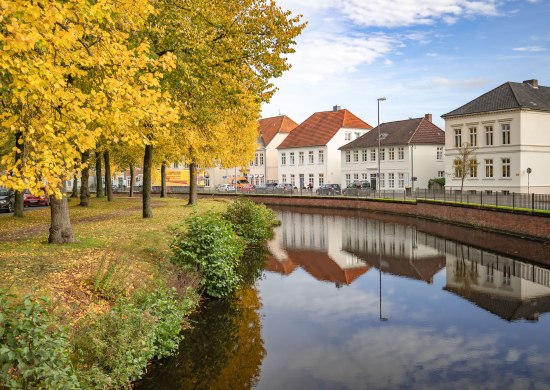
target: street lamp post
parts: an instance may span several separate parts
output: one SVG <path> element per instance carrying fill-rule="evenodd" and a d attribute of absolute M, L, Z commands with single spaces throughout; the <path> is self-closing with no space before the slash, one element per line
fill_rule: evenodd
<path fill-rule="evenodd" d="M 381 97 L 377 99 L 377 117 L 378 139 L 378 152 L 377 150 L 378 158 L 378 162 L 377 185 L 379 193 L 379 199 L 381 196 L 381 171 L 380 150 L 381 139 L 380 128 L 380 103 L 381 101 L 385 101 L 386 99 L 385 97 Z"/>

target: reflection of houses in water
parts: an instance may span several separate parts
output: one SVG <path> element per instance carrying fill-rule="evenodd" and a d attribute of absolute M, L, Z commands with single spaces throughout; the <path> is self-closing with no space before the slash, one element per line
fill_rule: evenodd
<path fill-rule="evenodd" d="M 346 218 L 343 223 L 342 235 L 343 249 L 372 266 L 394 275 L 432 283 L 434 275 L 445 267 L 445 256 L 443 252 L 432 246 L 419 242 L 416 227 L 384 222 L 372 219 L 360 219 Z"/>
<path fill-rule="evenodd" d="M 274 238 L 268 245 L 271 253 L 266 262 L 266 270 L 283 274 L 290 274 L 298 265 L 318 280 L 334 282 L 338 287 L 345 284 L 349 284 L 370 269 L 365 263 L 352 254 L 342 251 L 341 235 L 343 219 L 336 217 L 282 212 L 278 215 L 282 225 L 276 229 Z"/>
<path fill-rule="evenodd" d="M 522 319 L 537 320 L 540 313 L 550 312 L 550 270 L 536 265 L 530 264 L 451 242 L 447 242 L 447 277 L 445 289 L 458 295 L 494 314 L 506 320 L 511 321 Z"/>

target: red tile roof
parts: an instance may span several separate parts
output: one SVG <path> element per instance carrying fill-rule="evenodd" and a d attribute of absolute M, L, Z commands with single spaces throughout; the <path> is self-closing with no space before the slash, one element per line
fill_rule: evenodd
<path fill-rule="evenodd" d="M 288 117 L 284 115 L 279 116 L 260 119 L 258 129 L 258 131 L 263 140 L 265 145 L 270 143 L 277 133 L 288 133 L 295 129 L 299 125 Z"/>
<path fill-rule="evenodd" d="M 278 149 L 326 145 L 341 128 L 370 129 L 373 127 L 368 124 L 346 109 L 342 109 L 337 111 L 333 111 L 319 112 L 315 113 L 294 129 L 284 141 L 279 145 Z"/>

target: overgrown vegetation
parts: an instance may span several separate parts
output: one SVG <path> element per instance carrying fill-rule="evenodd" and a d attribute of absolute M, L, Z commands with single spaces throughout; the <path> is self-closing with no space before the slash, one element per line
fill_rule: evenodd
<path fill-rule="evenodd" d="M 255 203 L 248 199 L 241 198 L 228 205 L 227 209 L 223 214 L 223 218 L 230 222 L 236 234 L 244 239 L 248 246 L 257 246 L 265 243 L 268 239 L 272 238 L 273 232 L 273 227 L 277 221 L 274 212 L 262 204 Z"/>
<path fill-rule="evenodd" d="M 445 180 L 444 176 L 443 178 L 433 178 L 428 181 L 428 189 L 430 189 L 434 188 L 434 185 L 438 185 L 440 187 L 436 187 L 436 189 L 444 189 L 446 180 Z"/>
<path fill-rule="evenodd" d="M 197 271 L 201 275 L 200 283 L 206 294 L 212 297 L 224 297 L 230 295 L 239 286 L 241 279 L 236 270 L 245 248 L 244 242 L 237 236 L 229 222 L 221 218 L 219 214 L 210 212 L 203 214 L 196 214 L 187 220 L 187 230 L 177 236 L 173 244 L 173 262 Z"/>

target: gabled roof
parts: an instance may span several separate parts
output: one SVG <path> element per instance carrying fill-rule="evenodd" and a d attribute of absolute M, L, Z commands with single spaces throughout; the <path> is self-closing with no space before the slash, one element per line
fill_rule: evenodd
<path fill-rule="evenodd" d="M 365 122 L 346 109 L 334 111 L 317 112 L 312 115 L 292 131 L 286 139 L 279 145 L 278 149 L 326 145 L 341 128 L 368 129 L 373 128 L 369 124 Z"/>
<path fill-rule="evenodd" d="M 424 117 L 418 118 L 391 122 L 380 124 L 380 146 L 416 144 L 433 144 L 444 145 L 445 141 L 445 134 L 443 130 Z M 378 126 L 366 134 L 341 147 L 340 150 L 346 150 L 378 146 Z"/>
<path fill-rule="evenodd" d="M 288 117 L 284 115 L 273 117 L 260 119 L 259 123 L 258 130 L 260 136 L 263 140 L 265 145 L 270 143 L 277 133 L 288 133 L 295 129 L 299 125 Z"/>
<path fill-rule="evenodd" d="M 512 82 L 505 83 L 488 92 L 458 108 L 441 116 L 443 118 L 489 112 L 516 109 L 527 109 L 541 111 L 550 111 L 550 87 L 538 86 L 537 80 L 527 80 L 522 83 Z"/>

